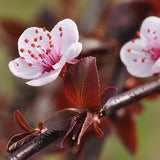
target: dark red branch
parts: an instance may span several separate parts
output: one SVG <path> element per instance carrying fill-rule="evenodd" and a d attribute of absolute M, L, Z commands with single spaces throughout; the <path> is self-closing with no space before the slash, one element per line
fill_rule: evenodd
<path fill-rule="evenodd" d="M 105 115 L 108 115 L 112 113 L 117 111 L 119 109 L 127 106 L 128 105 L 133 103 L 146 97 L 160 92 L 160 78 L 153 80 L 123 93 L 111 98 L 105 105 L 103 109 L 104 109 Z M 52 142 L 53 142 L 64 136 L 66 134 L 63 132 L 56 132 L 48 130 L 47 131 L 33 139 L 25 144 L 23 146 L 12 153 L 7 157 L 3 160 L 24 160 L 32 155 Z"/>
<path fill-rule="evenodd" d="M 117 111 L 118 109 L 123 108 L 133 103 L 146 97 L 160 92 L 160 78 L 156 78 L 158 79 L 155 79 L 139 86 L 137 87 L 120 94 L 114 97 L 110 98 L 103 108 L 106 116 L 112 113 Z"/>
<path fill-rule="evenodd" d="M 48 130 L 43 133 L 39 135 L 35 138 L 25 144 L 20 148 L 16 150 L 5 158 L 4 160 L 24 160 L 31 156 L 32 155 L 37 152 L 41 149 L 53 142 L 64 136 L 66 134 L 63 132 L 56 132 L 49 130 Z"/>

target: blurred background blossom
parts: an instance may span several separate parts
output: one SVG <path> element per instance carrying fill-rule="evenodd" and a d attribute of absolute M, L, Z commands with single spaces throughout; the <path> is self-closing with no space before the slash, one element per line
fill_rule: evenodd
<path fill-rule="evenodd" d="M 124 65 L 120 62 L 119 55 L 120 48 L 123 44 L 136 36 L 135 34 L 144 18 L 151 15 L 160 16 L 160 5 L 159 0 L 69 0 L 44 0 L 34 1 L 30 0 L 26 1 L 16 0 L 0 0 L 0 111 L 0 159 L 3 159 L 7 154 L 5 147 L 10 137 L 19 132 L 20 132 L 13 119 L 13 113 L 17 108 L 21 111 L 30 125 L 34 128 L 39 121 L 43 121 L 54 112 L 58 110 L 71 107 L 75 107 L 65 97 L 62 81 L 59 77 L 55 82 L 45 86 L 37 88 L 31 87 L 25 84 L 24 80 L 14 77 L 10 72 L 8 66 L 9 61 L 19 56 L 18 53 L 17 41 L 22 32 L 27 28 L 32 26 L 45 27 L 50 31 L 58 21 L 66 18 L 70 18 L 76 22 L 80 33 L 80 41 L 83 45 L 83 50 L 79 57 L 93 56 L 97 58 L 97 62 L 100 79 L 101 90 L 110 85 L 114 85 L 118 87 L 117 94 L 143 83 L 150 79 L 140 79 L 130 76 L 126 71 Z M 70 152 L 61 152 L 56 148 L 51 145 L 34 155 L 30 159 L 48 160 L 53 159 L 57 160 L 76 159 L 77 156 L 85 159 L 114 160 L 118 159 L 131 160 L 135 159 L 140 160 L 144 159 L 147 160 L 153 159 L 158 160 L 160 155 L 159 151 L 160 145 L 159 105 L 160 101 L 158 95 L 148 98 L 131 106 L 126 109 L 122 109 L 105 120 L 103 125 L 105 133 L 103 138 L 96 137 L 89 139 L 85 145 L 81 147 L 78 153 Z M 126 122 L 130 122 L 128 125 Z"/>

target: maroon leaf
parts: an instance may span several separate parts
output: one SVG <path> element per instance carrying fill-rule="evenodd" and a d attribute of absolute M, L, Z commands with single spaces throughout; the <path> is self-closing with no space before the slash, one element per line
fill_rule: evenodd
<path fill-rule="evenodd" d="M 34 129 L 30 127 L 30 126 L 25 119 L 19 110 L 16 110 L 14 113 L 14 118 L 17 124 L 21 129 L 25 131 L 34 132 Z"/>
<path fill-rule="evenodd" d="M 79 108 L 79 104 L 78 106 L 72 103 L 66 96 L 64 88 L 62 88 L 59 92 L 57 101 L 56 106 L 56 110 L 59 110 L 57 111 L 62 110 L 69 108 Z"/>
<path fill-rule="evenodd" d="M 78 141 L 79 133 L 80 133 L 86 117 L 87 116 L 87 112 L 83 112 L 79 114 L 73 118 L 70 124 L 70 126 L 65 136 L 61 142 L 61 147 L 68 148 L 76 146 Z"/>
<path fill-rule="evenodd" d="M 104 134 L 102 130 L 100 129 L 102 128 L 99 128 L 97 121 L 94 121 L 93 123 L 95 131 L 96 131 L 99 137 L 103 137 Z"/>
<path fill-rule="evenodd" d="M 67 108 L 69 109 L 59 111 L 50 116 L 44 123 L 45 127 L 46 127 L 51 130 L 58 131 L 66 131 L 69 127 L 72 120 L 76 115 L 82 112 L 81 110 L 72 108 Z"/>
<path fill-rule="evenodd" d="M 140 102 L 136 102 L 136 103 L 130 105 L 125 109 L 133 115 L 136 115 L 134 114 L 138 115 L 142 115 L 143 114 L 145 110 L 144 111 L 144 107 Z"/>
<path fill-rule="evenodd" d="M 25 27 L 24 27 L 23 23 L 20 22 L 16 20 L 10 19 L 2 19 L 1 21 L 2 23 L 1 24 L 3 28 L 7 33 L 7 35 L 11 36 L 9 37 L 14 37 L 15 39 L 15 41 L 19 38 L 20 34 L 24 31 Z"/>
<path fill-rule="evenodd" d="M 87 108 L 91 110 L 96 111 L 100 106 L 100 94 L 99 83 L 99 79 L 97 71 L 96 63 L 96 59 L 92 57 L 89 57 L 81 59 L 78 63 L 77 63 L 70 68 L 70 69 L 66 71 L 66 73 L 64 77 L 64 84 L 66 95 L 70 101 L 77 105 Z"/>
<path fill-rule="evenodd" d="M 148 16 L 148 14 L 152 11 L 152 7 L 149 1 L 143 0 L 133 0 L 129 1 L 123 0 L 125 1 L 119 1 L 111 8 L 109 13 L 108 16 L 106 24 L 107 32 L 107 34 L 119 39 L 119 41 L 123 43 L 127 41 L 133 37 L 138 29 L 143 19 Z"/>
<path fill-rule="evenodd" d="M 7 145 L 7 150 L 8 152 L 12 152 L 20 147 L 25 143 L 31 139 L 32 139 L 37 136 L 38 132 L 27 132 L 23 133 L 17 134 L 10 139 Z"/>
<path fill-rule="evenodd" d="M 116 92 L 117 88 L 113 86 L 109 87 L 107 87 L 103 92 L 100 97 L 101 101 L 101 107 L 105 106 L 104 105 L 108 100 L 111 96 L 114 96 L 112 95 Z"/>
<path fill-rule="evenodd" d="M 74 118 L 72 119 L 70 127 L 66 134 L 61 143 L 61 146 L 66 148 L 73 147 L 74 147 L 80 144 L 81 140 L 83 136 L 87 131 L 91 125 L 94 119 L 94 115 L 92 113 L 84 111 L 84 112 L 81 113 Z"/>
<path fill-rule="evenodd" d="M 150 0 L 148 1 L 152 3 L 151 4 L 155 10 L 156 11 L 157 11 L 158 16 L 160 12 L 160 5 L 159 0 Z"/>
<path fill-rule="evenodd" d="M 25 26 L 19 21 L 12 19 L 1 19 L 1 37 L 3 40 L 2 42 L 6 45 L 7 49 L 11 49 L 12 54 L 13 53 L 16 53 L 17 56 L 17 41 L 19 37 L 23 32 L 25 28 Z"/>
<path fill-rule="evenodd" d="M 89 112 L 87 112 L 87 114 L 81 129 L 79 135 L 78 134 L 78 139 L 77 143 L 79 146 L 80 142 L 80 141 L 82 137 L 90 125 L 92 124 L 93 120 L 93 114 L 92 114 Z"/>
<path fill-rule="evenodd" d="M 129 113 L 125 112 L 123 116 L 122 116 L 117 119 L 115 127 L 116 127 L 116 131 L 118 136 L 121 140 L 124 145 L 130 152 L 130 153 L 135 154 L 137 150 L 137 144 L 138 140 L 137 139 L 136 126 L 134 117 Z"/>

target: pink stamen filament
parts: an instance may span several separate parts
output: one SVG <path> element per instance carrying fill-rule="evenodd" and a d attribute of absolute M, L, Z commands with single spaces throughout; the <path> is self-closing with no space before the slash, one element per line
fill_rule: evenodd
<path fill-rule="evenodd" d="M 47 47 L 47 46 L 44 40 L 43 39 L 42 37 L 42 41 L 41 39 L 42 43 L 42 44 L 44 47 L 46 51 L 48 48 L 51 49 L 51 53 L 53 53 L 49 55 L 52 55 L 50 57 L 54 63 L 55 65 L 55 62 L 59 60 L 60 59 L 60 55 L 59 57 L 61 50 L 60 51 L 61 47 L 62 40 L 61 42 L 60 40 L 59 49 L 60 47 L 59 51 L 58 53 L 59 53 L 58 55 L 57 52 L 53 44 L 52 43 L 52 39 L 51 41 L 52 37 L 50 38 L 47 36 L 48 37 L 50 41 L 49 42 L 49 46 L 53 45 L 52 46 L 54 47 Z M 48 32 L 47 34 L 49 34 Z M 61 37 L 61 39 L 62 39 L 62 38 Z M 50 44 L 50 42 L 51 42 L 51 43 Z M 56 57 L 56 58 L 55 59 L 55 57 Z"/>
<path fill-rule="evenodd" d="M 60 36 L 60 40 L 59 44 L 58 53 L 59 57 L 57 58 L 60 58 L 61 54 L 62 41 L 63 37 L 63 33 L 61 31 Z"/>
<path fill-rule="evenodd" d="M 48 59 L 45 59 L 46 57 L 48 55 L 45 55 L 45 58 L 42 58 L 42 60 L 36 59 L 35 60 L 41 65 L 35 65 L 34 63 L 35 68 L 36 67 L 42 66 L 40 67 L 44 69 L 45 68 L 51 68 L 49 67 L 53 65 L 48 57 Z M 34 46 L 34 50 L 39 56 L 40 54 L 39 50 L 38 52 L 37 50 Z M 40 48 L 41 52 L 43 52 L 42 49 L 41 50 Z M 50 61 L 49 63 L 47 62 Z M 54 61 L 54 63 L 55 63 L 55 62 Z M 32 66 L 33 66 L 33 65 L 32 64 Z"/>
<path fill-rule="evenodd" d="M 51 55 L 55 61 L 58 61 L 60 57 L 57 52 L 54 46 L 54 44 L 52 48 L 51 46 L 51 52 L 55 54 L 51 54 Z"/>
<path fill-rule="evenodd" d="M 144 36 L 143 35 L 143 34 L 139 32 L 139 34 L 140 38 L 147 42 L 148 41 L 146 37 Z"/>
<path fill-rule="evenodd" d="M 133 50 L 131 48 L 130 53 L 132 53 L 140 55 L 144 54 L 144 53 L 139 51 Z"/>
<path fill-rule="evenodd" d="M 33 43 L 31 43 L 32 51 L 31 50 L 27 52 L 29 57 L 31 57 L 35 60 L 34 61 L 33 63 L 29 63 L 28 65 L 33 67 L 37 67 L 43 69 L 45 71 L 49 72 L 50 70 L 54 70 L 54 68 L 52 66 L 58 62 L 60 60 L 61 56 L 62 36 L 63 37 L 62 29 L 60 27 L 60 38 L 58 52 L 57 51 L 52 41 L 52 37 L 48 32 L 44 31 L 45 29 L 42 30 L 45 32 L 48 39 L 47 44 L 45 43 L 44 38 L 42 35 L 38 35 L 38 37 L 33 39 Z M 34 31 L 38 34 L 39 33 L 38 30 L 36 30 Z M 22 47 L 21 52 L 24 52 L 24 50 Z M 28 40 L 24 40 L 27 42 L 28 42 Z M 33 51 L 35 52 L 32 52 Z"/>

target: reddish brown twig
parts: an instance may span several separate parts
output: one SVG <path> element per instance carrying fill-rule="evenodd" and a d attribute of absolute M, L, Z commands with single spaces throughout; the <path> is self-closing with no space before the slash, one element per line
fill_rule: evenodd
<path fill-rule="evenodd" d="M 146 97 L 160 92 L 160 78 L 158 78 L 143 84 L 130 90 L 129 90 L 114 97 L 110 98 L 104 106 L 103 108 L 104 110 L 105 115 L 108 115 L 120 109 L 121 108 L 123 108 L 133 103 Z"/>

